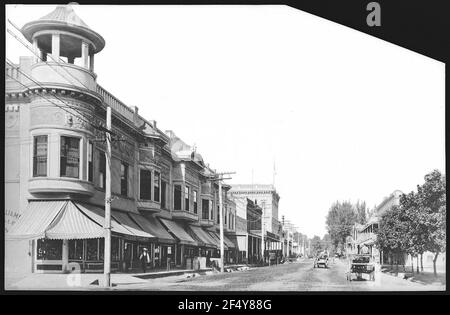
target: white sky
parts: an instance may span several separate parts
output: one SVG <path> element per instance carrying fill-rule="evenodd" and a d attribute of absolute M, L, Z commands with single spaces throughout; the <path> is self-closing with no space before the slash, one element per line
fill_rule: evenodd
<path fill-rule="evenodd" d="M 396 188 L 408 193 L 422 182 L 425 174 L 435 168 L 445 172 L 444 93 L 445 64 L 332 22 L 285 6 L 172 6 L 75 6 L 76 13 L 93 29 L 106 39 L 106 47 L 95 58 L 95 67 L 99 83 L 129 106 L 136 105 L 145 118 L 158 120 L 158 128 L 172 130 L 190 145 L 195 144 L 207 163 L 219 171 L 237 171 L 230 183 L 252 183 L 252 169 L 255 183 L 272 183 L 274 160 L 276 164 L 276 186 L 280 196 L 280 220 L 282 214 L 310 237 L 325 234 L 325 217 L 332 202 L 336 200 L 365 200 L 371 208 Z M 6 7 L 6 16 L 20 27 L 51 12 L 56 6 L 11 5 Z M 20 55 L 31 54 L 7 33 L 6 38 L 6 55 L 11 60 L 17 62 Z"/>

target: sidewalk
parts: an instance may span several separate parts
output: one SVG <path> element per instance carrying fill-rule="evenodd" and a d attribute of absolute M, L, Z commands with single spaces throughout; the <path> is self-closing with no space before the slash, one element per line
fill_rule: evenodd
<path fill-rule="evenodd" d="M 84 273 L 62 274 L 44 274 L 36 273 L 34 274 L 20 276 L 14 275 L 5 277 L 5 290 L 106 290 L 103 286 L 105 276 L 101 273 Z M 176 276 L 194 273 L 205 273 L 213 269 L 210 268 L 199 270 L 179 270 L 163 271 L 143 273 L 111 273 L 111 281 L 112 287 L 122 286 L 123 285 L 148 283 L 148 279 Z"/>
<path fill-rule="evenodd" d="M 410 270 L 402 271 L 404 270 L 388 269 L 382 269 L 383 274 L 390 275 L 388 276 L 397 277 L 406 280 L 426 285 L 430 284 L 433 285 L 441 285 L 446 286 L 446 276 L 445 272 L 438 272 L 436 277 L 432 271 L 422 271 L 418 273 L 416 272 L 412 273 Z"/>

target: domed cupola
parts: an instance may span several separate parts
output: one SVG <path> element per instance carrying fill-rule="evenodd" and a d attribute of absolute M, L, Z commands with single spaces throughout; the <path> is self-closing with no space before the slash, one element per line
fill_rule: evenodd
<path fill-rule="evenodd" d="M 21 31 L 27 40 L 32 43 L 35 51 L 39 58 L 36 58 L 36 63 L 55 63 L 66 64 L 69 68 L 87 71 L 91 72 L 93 77 L 94 67 L 94 55 L 102 50 L 105 45 L 105 41 L 103 37 L 88 27 L 88 25 L 76 14 L 72 6 L 70 5 L 59 6 L 52 12 L 37 20 L 28 23 L 24 25 Z M 79 78 L 80 74 L 73 73 Z M 86 82 L 90 85 L 94 82 Z"/>

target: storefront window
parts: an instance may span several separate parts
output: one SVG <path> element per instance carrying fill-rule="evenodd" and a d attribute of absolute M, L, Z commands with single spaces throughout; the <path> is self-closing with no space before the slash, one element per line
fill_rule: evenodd
<path fill-rule="evenodd" d="M 160 267 L 161 265 L 160 258 L 160 254 L 161 246 L 159 245 L 155 245 L 154 254 L 155 265 L 156 267 Z"/>
<path fill-rule="evenodd" d="M 48 139 L 47 135 L 38 136 L 34 137 L 33 160 L 33 176 L 36 177 L 43 176 L 47 176 L 47 157 L 48 143 Z"/>
<path fill-rule="evenodd" d="M 134 260 L 138 260 L 139 258 L 139 249 L 137 244 L 135 243 L 133 243 L 132 246 L 133 255 L 132 258 Z"/>
<path fill-rule="evenodd" d="M 119 238 L 115 237 L 112 237 L 111 240 L 111 260 L 114 261 L 119 261 L 120 259 L 120 247 Z"/>
<path fill-rule="evenodd" d="M 35 257 L 39 260 L 61 260 L 62 258 L 62 240 L 37 239 L 37 257 Z"/>
<path fill-rule="evenodd" d="M 60 161 L 60 176 L 65 177 L 79 178 L 80 149 L 80 139 L 72 137 L 61 136 Z"/>
<path fill-rule="evenodd" d="M 98 238 L 99 244 L 99 260 L 103 261 L 104 257 L 104 238 L 100 238 L 99 240 Z"/>
<path fill-rule="evenodd" d="M 69 240 L 69 259 L 72 260 L 83 260 L 83 254 L 84 244 L 83 240 Z"/>
<path fill-rule="evenodd" d="M 88 239 L 86 242 L 86 260 L 89 261 L 97 261 L 98 259 L 98 251 L 99 253 L 98 246 L 98 239 Z"/>

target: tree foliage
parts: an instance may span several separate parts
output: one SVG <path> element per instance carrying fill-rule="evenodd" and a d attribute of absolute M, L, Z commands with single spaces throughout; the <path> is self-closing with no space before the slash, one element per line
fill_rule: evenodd
<path fill-rule="evenodd" d="M 311 246 L 312 252 L 315 256 L 316 255 L 322 251 L 323 251 L 323 248 L 321 240 L 319 236 L 315 235 L 311 240 Z"/>
<path fill-rule="evenodd" d="M 445 251 L 446 245 L 445 239 L 446 231 L 446 187 L 445 176 L 441 174 L 438 170 L 435 170 L 425 176 L 425 184 L 417 186 L 417 192 L 411 192 L 400 197 L 400 203 L 399 207 L 393 207 L 382 215 L 377 234 L 377 242 L 379 247 L 385 250 L 389 250 L 395 252 L 404 252 L 414 256 L 422 254 L 426 251 L 434 252 L 435 256 L 433 262 L 435 275 L 436 273 L 436 261 L 439 254 Z"/>
<path fill-rule="evenodd" d="M 355 206 L 355 208 L 357 216 L 357 221 L 358 223 L 363 225 L 366 224 L 367 220 L 367 214 L 366 203 L 367 202 L 358 200 Z"/>
<path fill-rule="evenodd" d="M 326 219 L 327 229 L 331 239 L 332 244 L 334 248 L 342 250 L 347 236 L 351 235 L 352 229 L 358 217 L 354 207 L 351 203 L 347 201 L 342 202 L 336 201 L 331 207 L 329 211 Z"/>
<path fill-rule="evenodd" d="M 383 250 L 389 250 L 395 253 L 400 253 L 404 251 L 405 247 L 408 242 L 406 234 L 408 230 L 408 219 L 403 211 L 398 206 L 394 206 L 384 212 L 379 223 L 379 227 L 377 232 L 377 236 L 376 243 L 377 247 Z"/>

